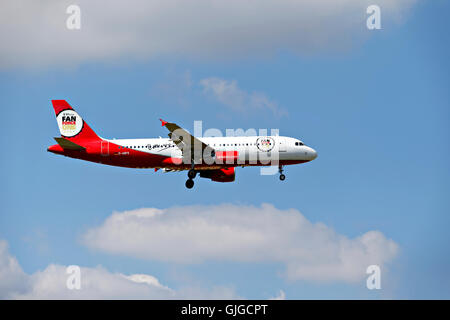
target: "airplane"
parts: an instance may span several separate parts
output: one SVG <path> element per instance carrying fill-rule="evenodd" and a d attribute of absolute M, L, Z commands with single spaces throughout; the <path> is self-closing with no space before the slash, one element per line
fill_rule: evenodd
<path fill-rule="evenodd" d="M 98 136 L 74 109 L 64 100 L 52 100 L 52 102 L 61 136 L 54 138 L 57 144 L 49 146 L 47 151 L 52 153 L 83 160 L 107 165 L 131 168 L 152 168 L 156 171 L 160 169 L 166 172 L 187 170 L 188 179 L 185 184 L 189 190 L 194 186 L 194 178 L 198 175 L 202 178 L 208 178 L 216 182 L 235 182 L 235 167 L 278 165 L 279 180 L 284 181 L 286 177 L 283 173 L 283 166 L 304 163 L 314 160 L 317 156 L 317 152 L 312 148 L 307 146 L 300 140 L 294 138 L 282 136 L 252 136 L 230 137 L 194 137 L 187 131 L 175 124 L 160 119 L 162 126 L 167 128 L 169 138 L 131 139 L 106 139 Z"/>

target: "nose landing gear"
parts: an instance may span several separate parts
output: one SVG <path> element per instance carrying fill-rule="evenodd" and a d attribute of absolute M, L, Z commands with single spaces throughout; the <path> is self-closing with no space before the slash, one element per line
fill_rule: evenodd
<path fill-rule="evenodd" d="M 280 174 L 279 178 L 282 182 L 283 181 L 287 178 L 286 177 L 283 173 L 283 171 L 284 171 L 282 166 L 280 164 L 279 168 L 279 172 Z"/>

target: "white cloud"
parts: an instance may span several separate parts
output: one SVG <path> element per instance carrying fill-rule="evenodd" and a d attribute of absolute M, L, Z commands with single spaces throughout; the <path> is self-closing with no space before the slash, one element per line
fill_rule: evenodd
<path fill-rule="evenodd" d="M 202 0 L 165 0 L 99 1 L 79 0 L 75 2 L 81 7 L 81 30 L 67 30 L 66 21 L 69 16 L 66 10 L 73 0 L 53 1 L 14 0 L 0 2 L 0 39 L 2 43 L 0 54 L 0 68 L 13 67 L 40 67 L 56 65 L 74 66 L 84 62 L 105 62 L 123 58 L 127 60 L 177 56 L 205 59 L 228 59 L 236 57 L 262 57 L 273 54 L 278 50 L 288 50 L 302 55 L 325 50 L 341 50 L 349 47 L 372 34 L 366 28 L 366 8 L 373 4 L 373 0 L 251 0 L 247 1 L 237 0 L 218 1 Z M 397 21 L 417 0 L 377 0 L 381 10 L 383 30 L 388 30 L 392 21 Z"/>
<path fill-rule="evenodd" d="M 169 289 L 153 283 L 148 283 L 138 282 L 119 273 L 111 273 L 102 267 L 90 268 L 81 268 L 81 286 L 80 290 L 71 290 L 67 288 L 66 283 L 69 276 L 66 272 L 66 266 L 56 265 L 49 265 L 45 270 L 37 272 L 29 276 L 31 285 L 30 290 L 20 294 L 12 294 L 10 298 L 19 299 L 121 299 L 119 298 L 132 299 L 144 298 L 151 299 L 166 299 L 174 297 L 174 292 Z"/>
<path fill-rule="evenodd" d="M 271 100 L 262 92 L 247 92 L 239 88 L 236 80 L 227 81 L 227 80 L 215 77 L 201 79 L 200 84 L 203 88 L 203 92 L 208 95 L 210 95 L 223 105 L 233 110 L 241 113 L 256 112 L 268 110 L 276 116 L 286 115 L 288 113 L 279 107 L 277 103 Z"/>
<path fill-rule="evenodd" d="M 268 300 L 286 300 L 286 296 L 284 291 L 282 290 L 280 290 L 278 295 L 277 296 L 270 299 Z"/>
<path fill-rule="evenodd" d="M 93 268 L 81 267 L 81 290 L 68 290 L 66 283 L 69 276 L 66 272 L 66 266 L 51 264 L 42 271 L 38 271 L 30 275 L 24 273 L 16 258 L 9 253 L 6 241 L 0 241 L 0 299 L 235 299 L 239 298 L 232 288 L 219 286 L 208 289 L 193 286 L 185 287 L 175 290 L 169 288 L 161 284 L 158 279 L 150 275 L 142 274 L 125 275 L 120 273 L 112 273 L 100 266 Z"/>
<path fill-rule="evenodd" d="M 387 239 L 380 231 L 370 231 L 352 239 L 338 233 L 321 223 L 311 223 L 296 209 L 280 210 L 266 203 L 259 207 L 224 204 L 225 205 L 176 207 L 165 209 L 147 208 L 112 214 L 101 226 L 88 230 L 83 237 L 83 242 L 89 247 L 114 254 L 118 254 L 153 260 L 177 263 L 199 263 L 207 260 L 245 262 L 279 262 L 286 266 L 285 276 L 292 280 L 306 280 L 322 282 L 357 282 L 366 277 L 366 267 L 375 263 L 382 267 L 396 256 L 398 246 L 394 241 Z"/>
<path fill-rule="evenodd" d="M 4 299 L 8 297 L 9 292 L 25 292 L 28 288 L 29 284 L 27 275 L 23 271 L 16 258 L 10 255 L 8 249 L 8 245 L 6 241 L 0 240 L 0 299 Z"/>

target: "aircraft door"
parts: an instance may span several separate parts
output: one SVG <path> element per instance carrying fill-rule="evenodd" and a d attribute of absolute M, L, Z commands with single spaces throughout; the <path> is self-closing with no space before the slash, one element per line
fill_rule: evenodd
<path fill-rule="evenodd" d="M 279 145 L 279 152 L 285 152 L 287 151 L 286 146 L 286 139 L 282 138 L 283 137 L 279 137 L 277 138 Z"/>
<path fill-rule="evenodd" d="M 103 141 L 102 139 L 101 144 L 101 155 L 104 156 L 108 156 L 109 154 L 109 141 Z"/>

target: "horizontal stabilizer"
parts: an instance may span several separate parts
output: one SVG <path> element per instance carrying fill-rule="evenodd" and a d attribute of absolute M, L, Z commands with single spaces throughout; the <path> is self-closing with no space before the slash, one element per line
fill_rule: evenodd
<path fill-rule="evenodd" d="M 55 141 L 64 149 L 67 150 L 73 150 L 82 151 L 87 149 L 71 141 L 61 137 L 54 137 Z"/>

